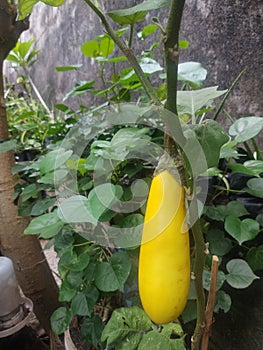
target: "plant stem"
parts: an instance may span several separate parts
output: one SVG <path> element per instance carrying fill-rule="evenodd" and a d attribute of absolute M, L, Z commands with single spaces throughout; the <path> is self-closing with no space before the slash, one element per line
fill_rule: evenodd
<path fill-rule="evenodd" d="M 108 21 L 104 13 L 90 0 L 84 0 L 93 11 L 97 14 L 105 28 L 107 32 L 114 42 L 119 48 L 127 58 L 132 67 L 137 75 L 137 76 L 149 98 L 157 105 L 162 105 L 156 93 L 155 89 L 150 82 L 142 70 L 134 54 L 132 49 L 128 47 L 120 37 L 116 33 Z"/>
<path fill-rule="evenodd" d="M 174 121 L 176 124 L 177 129 L 180 133 L 182 137 L 179 138 L 184 139 L 183 134 L 179 119 L 177 115 L 177 82 L 179 54 L 178 45 L 179 37 L 179 33 L 181 21 L 185 0 L 173 0 L 170 10 L 168 18 L 164 40 L 165 61 L 167 78 L 166 99 L 165 108 L 174 114 Z M 166 124 L 166 132 L 164 136 L 164 148 L 174 159 L 179 157 L 179 150 L 181 145 L 179 146 L 175 139 L 170 136 L 169 128 Z"/>
<path fill-rule="evenodd" d="M 200 341 L 202 336 L 205 319 L 205 298 L 203 286 L 203 270 L 205 262 L 205 254 L 206 248 L 203 236 L 201 224 L 198 218 L 193 225 L 191 230 L 194 238 L 195 244 L 195 259 L 193 272 L 194 274 L 194 279 L 195 289 L 197 301 L 197 318 L 196 325 L 194 333 L 192 337 L 192 350 L 199 350 Z M 195 218 L 198 217 L 197 198 L 196 200 L 196 196 L 191 203 L 191 217 Z"/>
<path fill-rule="evenodd" d="M 166 28 L 166 34 L 164 40 L 165 56 L 167 75 L 167 97 L 165 107 L 170 111 L 177 115 L 177 76 L 179 56 L 179 33 L 181 21 L 185 0 L 174 0 L 171 5 L 170 11 Z"/>
<path fill-rule="evenodd" d="M 220 113 L 223 108 L 226 101 L 236 85 L 243 75 L 245 71 L 241 71 L 237 77 L 233 82 L 225 95 L 216 112 L 213 118 L 214 120 L 218 120 L 217 119 Z"/>
<path fill-rule="evenodd" d="M 130 30 L 129 37 L 128 47 L 130 48 L 132 47 L 132 43 L 134 30 L 134 26 L 133 22 L 130 26 Z"/>
<path fill-rule="evenodd" d="M 218 267 L 219 260 L 217 256 L 213 254 L 212 260 L 212 264 L 210 278 L 210 287 L 209 291 L 208 300 L 205 313 L 205 321 L 204 334 L 202 339 L 202 343 L 201 350 L 207 350 L 208 348 L 209 338 L 211 331 L 211 327 L 213 323 L 213 315 L 215 302 L 217 285 Z"/>

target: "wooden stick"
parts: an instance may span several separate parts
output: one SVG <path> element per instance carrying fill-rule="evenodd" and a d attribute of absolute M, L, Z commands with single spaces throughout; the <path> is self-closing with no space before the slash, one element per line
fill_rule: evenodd
<path fill-rule="evenodd" d="M 211 332 L 211 327 L 213 323 L 213 313 L 216 295 L 217 283 L 218 267 L 218 263 L 219 261 L 217 256 L 213 255 L 212 259 L 211 278 L 210 286 L 207 304 L 205 314 L 205 323 L 203 335 L 202 342 L 201 350 L 207 350 L 208 348 L 209 339 Z"/>

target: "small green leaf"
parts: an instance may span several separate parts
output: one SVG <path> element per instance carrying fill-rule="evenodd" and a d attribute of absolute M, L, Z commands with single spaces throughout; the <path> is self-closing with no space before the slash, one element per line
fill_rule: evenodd
<path fill-rule="evenodd" d="M 224 232 L 218 229 L 212 229 L 207 233 L 206 238 L 209 243 L 209 250 L 210 254 L 219 256 L 223 256 L 228 253 L 231 249 L 232 248 L 232 244 L 231 240 L 225 237 Z"/>
<path fill-rule="evenodd" d="M 99 316 L 95 315 L 94 315 L 90 318 L 85 318 L 81 326 L 81 333 L 85 340 L 90 343 L 96 346 L 97 345 L 99 344 L 104 326 L 102 321 Z"/>
<path fill-rule="evenodd" d="M 74 252 L 71 250 L 64 252 L 60 258 L 59 263 L 59 268 L 62 267 L 67 268 L 67 269 L 75 272 L 79 272 L 84 270 L 88 265 L 90 260 L 90 256 L 86 253 L 81 253 L 83 254 L 78 255 Z"/>
<path fill-rule="evenodd" d="M 178 80 L 195 83 L 196 84 L 201 85 L 204 80 L 205 80 L 207 75 L 207 71 L 200 63 L 196 62 L 186 62 L 184 63 L 180 63 L 178 66 Z"/>
<path fill-rule="evenodd" d="M 240 118 L 233 123 L 229 129 L 229 134 L 235 137 L 236 142 L 244 142 L 254 137 L 261 132 L 261 131 L 263 127 L 263 118 L 254 116 L 250 116 L 248 117 L 244 117 Z"/>
<path fill-rule="evenodd" d="M 234 238 L 238 241 L 239 245 L 246 241 L 254 239 L 258 234 L 260 231 L 259 223 L 255 220 L 249 218 L 241 221 L 240 219 L 232 215 L 230 215 L 226 217 L 225 224 L 225 230 Z"/>
<path fill-rule="evenodd" d="M 159 27 L 155 24 L 150 24 L 146 26 L 145 26 L 142 31 L 137 33 L 138 37 L 143 40 L 144 39 L 149 35 L 155 32 L 158 28 Z"/>
<path fill-rule="evenodd" d="M 204 270 L 203 273 L 203 283 L 204 287 L 208 292 L 210 289 L 210 284 L 211 280 L 210 271 Z M 223 271 L 218 271 L 217 284 L 217 290 L 219 290 L 222 286 L 226 278 L 225 279 L 225 275 Z"/>
<path fill-rule="evenodd" d="M 60 285 L 59 296 L 59 301 L 62 302 L 70 302 L 75 295 L 77 291 L 75 290 L 77 289 L 73 287 L 68 284 L 66 280 L 63 280 L 61 286 Z"/>
<path fill-rule="evenodd" d="M 203 123 L 198 125 L 191 125 L 191 129 L 193 129 L 196 135 L 198 140 L 201 145 L 206 158 L 208 168 L 212 167 L 217 166 L 220 154 L 220 150 L 223 144 L 228 141 L 228 137 L 222 128 L 218 123 L 213 120 L 207 120 Z"/>
<path fill-rule="evenodd" d="M 215 312 L 219 312 L 220 310 L 220 309 L 224 311 L 224 313 L 226 313 L 230 310 L 231 304 L 231 299 L 229 295 L 222 290 L 219 290 L 216 294 L 216 300 L 214 310 Z"/>
<path fill-rule="evenodd" d="M 187 49 L 189 46 L 189 42 L 186 40 L 180 40 L 179 43 L 179 48 L 182 49 Z"/>
<path fill-rule="evenodd" d="M 245 258 L 249 265 L 252 269 L 253 271 L 262 270 L 263 268 L 263 245 L 259 245 L 261 246 L 250 248 Z"/>
<path fill-rule="evenodd" d="M 76 70 L 80 68 L 81 66 L 82 68 L 82 64 L 75 64 L 77 65 L 63 66 L 57 66 L 56 69 L 57 72 L 62 72 Z"/>
<path fill-rule="evenodd" d="M 230 274 L 226 275 L 226 280 L 231 287 L 235 288 L 240 289 L 248 287 L 254 280 L 259 278 L 259 277 L 255 275 L 247 263 L 247 262 L 241 259 L 232 259 L 227 263 L 226 268 L 229 273 Z"/>
<path fill-rule="evenodd" d="M 61 307 L 54 311 L 54 312 L 51 317 L 50 322 L 51 320 L 51 325 L 52 329 L 56 335 L 60 335 L 61 334 L 66 330 L 70 323 L 72 318 L 72 316 L 71 312 L 64 307 Z"/>

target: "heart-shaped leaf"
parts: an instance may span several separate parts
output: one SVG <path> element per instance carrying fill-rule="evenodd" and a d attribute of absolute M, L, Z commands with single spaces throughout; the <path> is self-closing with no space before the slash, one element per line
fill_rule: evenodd
<path fill-rule="evenodd" d="M 250 116 L 248 117 L 244 117 L 240 118 L 233 123 L 229 129 L 229 133 L 230 135 L 235 137 L 235 140 L 239 142 L 243 142 L 248 140 L 254 137 L 261 132 L 261 131 L 263 127 L 263 118 L 258 117 L 254 116 Z"/>
<path fill-rule="evenodd" d="M 119 290 L 123 292 L 124 285 L 130 273 L 131 267 L 131 262 L 127 254 L 123 252 L 119 252 L 112 255 L 109 262 L 102 262 L 99 264 L 97 266 L 95 274 L 95 283 L 97 287 L 101 290 L 106 292 Z"/>
<path fill-rule="evenodd" d="M 241 259 L 232 259 L 227 263 L 226 268 L 229 273 L 230 274 L 226 275 L 226 280 L 231 287 L 235 288 L 240 289 L 248 287 L 254 280 L 259 278 L 259 277 L 255 275 L 247 263 L 247 262 Z"/>
<path fill-rule="evenodd" d="M 251 240 L 255 238 L 260 231 L 259 223 L 255 220 L 249 218 L 241 221 L 240 219 L 232 215 L 230 215 L 226 217 L 225 224 L 225 230 L 234 238 L 238 241 L 238 242 L 240 246 L 243 242 Z"/>
<path fill-rule="evenodd" d="M 254 179 L 249 179 L 247 182 L 247 186 L 246 191 L 252 195 L 259 198 L 263 198 L 263 178 L 252 178 Z"/>

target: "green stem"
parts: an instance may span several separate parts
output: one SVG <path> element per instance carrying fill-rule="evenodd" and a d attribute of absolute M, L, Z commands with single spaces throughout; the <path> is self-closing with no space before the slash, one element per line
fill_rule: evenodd
<path fill-rule="evenodd" d="M 217 119 L 226 101 L 236 85 L 240 79 L 243 75 L 245 71 L 243 71 L 245 70 L 241 71 L 237 77 L 233 82 L 225 95 L 216 112 L 213 118 L 214 120 L 218 120 Z"/>
<path fill-rule="evenodd" d="M 130 30 L 129 37 L 128 47 L 130 48 L 132 47 L 132 43 L 134 30 L 134 24 L 133 22 L 130 26 Z"/>
<path fill-rule="evenodd" d="M 197 301 L 197 318 L 195 330 L 192 339 L 192 350 L 199 350 L 200 341 L 202 336 L 205 319 L 205 296 L 203 286 L 203 270 L 205 262 L 205 254 L 206 248 L 203 236 L 201 224 L 198 218 L 193 225 L 191 229 L 194 238 L 195 244 L 195 259 L 193 273 L 194 282 Z M 191 209 L 191 218 L 197 218 L 198 216 L 197 200 L 194 198 L 190 205 Z"/>
<path fill-rule="evenodd" d="M 145 91 L 150 99 L 157 105 L 162 105 L 156 93 L 155 89 L 143 72 L 134 54 L 132 49 L 127 46 L 121 38 L 117 35 L 115 31 L 110 24 L 107 19 L 103 12 L 90 0 L 84 0 L 93 11 L 97 14 L 106 30 L 106 31 L 115 43 L 127 58 L 135 72 Z"/>
<path fill-rule="evenodd" d="M 181 134 L 180 139 L 184 139 L 183 133 L 181 128 L 180 121 L 177 115 L 177 85 L 178 81 L 177 76 L 179 56 L 178 43 L 179 45 L 179 33 L 181 21 L 185 0 L 173 0 L 169 13 L 164 42 L 165 59 L 167 79 L 166 98 L 165 108 L 171 112 L 174 113 L 175 117 L 174 122 L 176 126 L 177 131 Z M 166 125 L 166 132 L 164 138 L 164 145 L 165 149 L 174 159 L 178 158 L 180 146 L 176 142 L 176 140 L 170 136 L 169 127 L 170 126 Z"/>
<path fill-rule="evenodd" d="M 177 115 L 177 76 L 179 56 L 179 33 L 181 21 L 185 0 L 174 0 L 171 6 L 166 29 L 166 33 L 164 46 L 165 50 L 165 56 L 167 75 L 167 93 L 166 108 L 170 111 Z"/>

